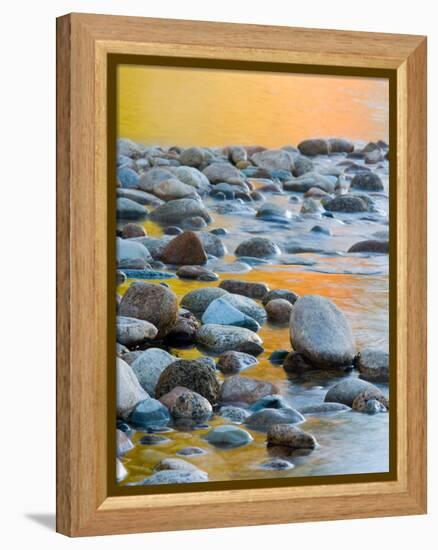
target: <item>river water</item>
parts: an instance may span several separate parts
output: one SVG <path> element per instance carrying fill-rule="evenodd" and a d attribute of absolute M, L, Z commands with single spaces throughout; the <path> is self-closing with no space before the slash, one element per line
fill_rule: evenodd
<path fill-rule="evenodd" d="M 388 231 L 388 173 L 386 164 L 376 170 L 384 182 L 386 191 L 372 196 L 380 212 L 370 217 L 359 214 L 337 214 L 335 219 L 298 215 L 301 204 L 290 202 L 291 192 L 280 195 L 267 195 L 267 200 L 288 208 L 292 212 L 289 224 L 267 222 L 254 217 L 254 213 L 247 211 L 239 215 L 228 215 L 219 213 L 222 203 L 208 197 L 203 200 L 213 216 L 213 223 L 207 228 L 224 227 L 229 231 L 222 238 L 228 249 L 226 258 L 206 264 L 224 279 L 231 278 L 266 283 L 271 289 L 288 288 L 300 295 L 317 294 L 329 298 L 344 312 L 352 326 L 358 349 L 368 346 L 388 350 L 388 255 L 345 254 L 347 249 L 356 242 L 371 237 L 377 231 Z M 145 434 L 137 433 L 131 437 L 136 447 L 121 459 L 129 472 L 122 485 L 140 481 L 150 474 L 160 459 L 174 456 L 177 450 L 191 445 L 206 449 L 206 454 L 189 458 L 191 462 L 207 472 L 211 481 L 280 477 L 310 476 L 380 472 L 389 471 L 389 414 L 369 415 L 352 411 L 328 415 L 308 416 L 300 427 L 314 435 L 321 446 L 309 455 L 293 458 L 295 468 L 285 471 L 264 470 L 259 467 L 275 450 L 266 448 L 266 434 L 247 429 L 255 439 L 252 444 L 235 449 L 220 450 L 208 444 L 203 438 L 209 427 L 186 432 L 172 431 L 165 434 L 169 442 L 150 447 L 136 443 Z M 288 329 L 276 327 L 266 323 L 258 333 L 264 342 L 265 352 L 258 358 L 260 363 L 242 372 L 242 376 L 267 380 L 279 386 L 282 395 L 294 408 L 323 402 L 327 388 L 339 380 L 332 378 L 297 382 L 288 379 L 282 367 L 271 364 L 268 359 L 271 352 L 280 349 L 291 350 Z M 236 260 L 233 252 L 240 241 L 257 234 L 267 236 L 281 243 L 296 241 L 318 249 L 319 252 L 281 255 L 281 261 L 288 264 L 272 263 L 253 267 L 251 271 L 237 273 L 230 268 Z M 210 283 L 169 278 L 167 282 L 180 299 L 189 291 L 201 287 L 218 285 L 220 281 Z M 173 354 L 182 358 L 194 358 L 203 354 L 194 347 L 189 349 L 172 349 Z M 147 219 L 144 224 L 149 236 L 160 236 L 163 229 Z M 309 229 L 318 223 L 330 228 L 332 235 L 312 234 Z M 229 422 L 217 416 L 208 421 L 210 427 Z M 118 287 L 119 294 L 124 294 L 132 279 Z M 387 395 L 388 385 L 378 385 Z"/>

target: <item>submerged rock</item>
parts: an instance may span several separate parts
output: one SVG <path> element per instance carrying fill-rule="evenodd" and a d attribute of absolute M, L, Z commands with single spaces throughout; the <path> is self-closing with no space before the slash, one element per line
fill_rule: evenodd
<path fill-rule="evenodd" d="M 354 338 L 349 324 L 344 314 L 335 304 L 326 298 L 314 295 L 307 295 L 298 299 L 293 308 L 290 320 L 290 335 L 292 347 L 295 351 L 300 353 L 314 365 L 324 368 L 329 367 L 339 367 L 352 364 L 356 353 Z"/>
<path fill-rule="evenodd" d="M 280 424 L 297 424 L 305 421 L 305 420 L 301 413 L 292 408 L 281 408 L 283 409 L 266 408 L 255 412 L 244 422 L 249 428 L 260 431 L 268 431 L 272 426 Z"/>
<path fill-rule="evenodd" d="M 141 428 L 159 428 L 167 425 L 170 419 L 168 409 L 157 400 L 152 398 L 147 398 L 136 405 L 129 417 L 129 421 L 133 426 Z"/>
<path fill-rule="evenodd" d="M 245 403 L 250 404 L 254 403 L 264 396 L 271 395 L 279 392 L 278 388 L 275 385 L 265 381 L 243 377 L 236 375 L 228 378 L 222 384 L 220 395 L 220 401 L 224 403 Z"/>
<path fill-rule="evenodd" d="M 219 356 L 217 364 L 217 368 L 224 374 L 228 375 L 232 374 L 236 374 L 242 370 L 244 370 L 258 363 L 258 360 L 252 355 L 232 350 L 230 350 L 223 353 Z"/>
<path fill-rule="evenodd" d="M 232 350 L 241 351 L 255 355 L 259 355 L 263 350 L 263 340 L 254 332 L 245 328 L 239 327 L 214 324 L 205 324 L 197 331 L 196 340 L 198 344 L 212 353 L 216 354 L 220 354 L 225 351 Z"/>
<path fill-rule="evenodd" d="M 223 425 L 209 431 L 204 438 L 211 444 L 223 448 L 234 448 L 243 446 L 253 441 L 253 437 L 249 433 L 242 429 L 231 425 Z"/>
<path fill-rule="evenodd" d="M 157 337 L 160 338 L 166 335 L 175 323 L 177 319 L 178 309 L 178 305 L 176 296 L 170 289 L 158 284 L 139 282 L 130 286 L 124 295 L 120 304 L 118 311 L 120 315 L 142 319 L 151 323 L 158 329 Z"/>
<path fill-rule="evenodd" d="M 233 406 L 224 406 L 220 408 L 218 415 L 229 420 L 231 422 L 239 424 L 243 423 L 250 415 L 250 414 L 247 410 L 240 407 Z"/>

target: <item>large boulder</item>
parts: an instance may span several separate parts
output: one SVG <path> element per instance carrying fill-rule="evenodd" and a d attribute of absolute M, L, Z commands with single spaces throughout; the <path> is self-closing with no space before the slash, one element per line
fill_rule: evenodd
<path fill-rule="evenodd" d="M 139 354 L 132 364 L 132 369 L 142 387 L 149 395 L 154 396 L 155 394 L 155 388 L 161 374 L 165 369 L 169 365 L 175 361 L 175 357 L 160 348 L 149 348 Z"/>
<path fill-rule="evenodd" d="M 166 335 L 177 321 L 178 309 L 178 303 L 175 294 L 169 289 L 159 284 L 148 283 L 144 282 L 139 282 L 131 285 L 122 298 L 118 311 L 119 315 L 145 320 L 153 324 L 158 330 L 157 338 L 161 338 Z"/>
<path fill-rule="evenodd" d="M 196 338 L 196 342 L 210 353 L 219 354 L 229 350 L 241 351 L 255 355 L 259 355 L 263 350 L 263 341 L 256 333 L 251 330 L 245 328 L 215 324 L 205 324 L 197 331 Z"/>
<path fill-rule="evenodd" d="M 117 415 L 122 418 L 127 418 L 136 405 L 148 397 L 147 393 L 143 389 L 140 385 L 131 367 L 124 361 L 120 358 L 116 358 L 116 407 Z"/>
<path fill-rule="evenodd" d="M 187 231 L 172 239 L 161 252 L 160 256 L 161 260 L 167 264 L 182 265 L 201 265 L 207 263 L 207 257 L 201 241 L 195 232 Z"/>
<path fill-rule="evenodd" d="M 339 367 L 352 364 L 356 353 L 354 338 L 349 324 L 343 312 L 332 302 L 326 298 L 314 295 L 307 295 L 298 299 L 293 306 L 290 321 L 290 336 L 293 349 L 304 356 L 314 365 L 322 368 Z"/>
<path fill-rule="evenodd" d="M 263 397 L 274 394 L 279 393 L 279 389 L 272 383 L 262 380 L 252 379 L 236 375 L 228 378 L 222 384 L 220 395 L 220 401 L 224 403 L 243 403 L 250 404 L 254 403 Z"/>
<path fill-rule="evenodd" d="M 255 153 L 251 158 L 252 162 L 257 166 L 264 169 L 271 170 L 291 170 L 293 166 L 293 158 L 291 154 L 286 151 L 282 149 L 270 149 Z"/>
<path fill-rule="evenodd" d="M 204 219 L 206 223 L 211 223 L 211 217 L 204 205 L 201 201 L 190 198 L 184 198 L 182 199 L 172 200 L 158 207 L 150 213 L 150 218 L 154 221 L 168 225 L 181 222 L 190 217 L 198 216 Z"/>
<path fill-rule="evenodd" d="M 158 398 L 168 393 L 177 386 L 182 386 L 199 394 L 207 399 L 211 404 L 215 404 L 218 398 L 220 386 L 219 382 L 215 373 L 211 368 L 203 364 L 193 360 L 177 360 L 168 366 L 161 374 L 155 389 L 155 395 Z"/>
<path fill-rule="evenodd" d="M 245 256 L 261 258 L 268 258 L 277 256 L 281 254 L 280 248 L 270 239 L 263 237 L 252 237 L 241 242 L 235 250 L 235 256 Z"/>

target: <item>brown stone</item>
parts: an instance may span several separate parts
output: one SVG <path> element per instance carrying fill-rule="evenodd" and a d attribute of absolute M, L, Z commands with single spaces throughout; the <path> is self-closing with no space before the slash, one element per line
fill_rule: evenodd
<path fill-rule="evenodd" d="M 178 304 L 176 296 L 171 290 L 157 283 L 151 283 L 139 282 L 131 285 L 124 295 L 118 309 L 118 314 L 139 319 L 142 319 L 151 323 L 158 329 L 157 339 L 164 337 L 170 330 L 177 320 L 178 312 Z"/>
<path fill-rule="evenodd" d="M 184 265 L 200 265 L 206 263 L 207 257 L 202 243 L 196 233 L 191 231 L 186 231 L 170 241 L 161 252 L 160 259 L 167 264 Z"/>

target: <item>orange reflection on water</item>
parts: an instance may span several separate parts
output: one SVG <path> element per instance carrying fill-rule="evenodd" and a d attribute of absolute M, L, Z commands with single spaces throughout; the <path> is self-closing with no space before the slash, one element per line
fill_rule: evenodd
<path fill-rule="evenodd" d="M 252 145 L 257 144 L 269 147 L 278 147 L 288 144 L 295 145 L 303 139 L 316 136 L 343 136 L 355 140 L 388 140 L 388 80 L 360 77 L 328 76 L 227 70 L 121 65 L 118 69 L 118 136 L 129 138 L 147 144 L 188 146 L 192 145 L 221 146 L 233 144 Z"/>

